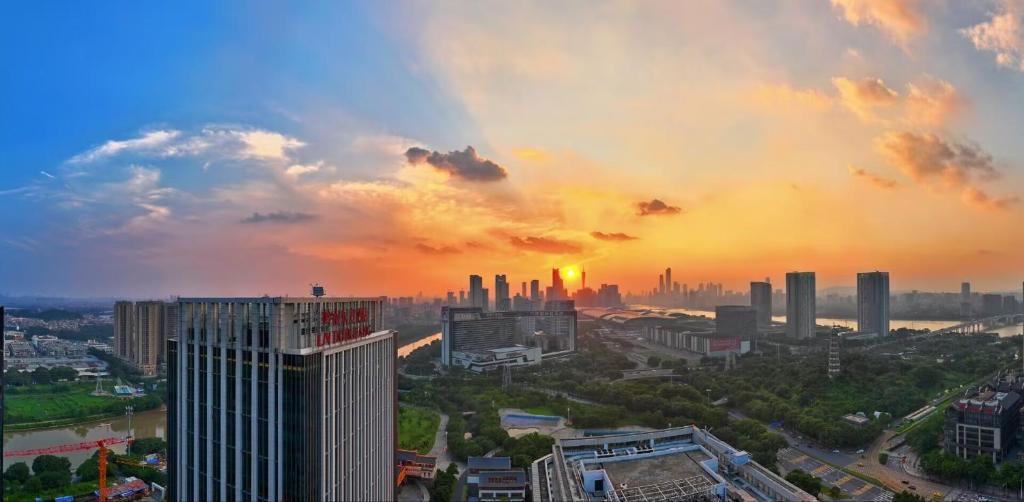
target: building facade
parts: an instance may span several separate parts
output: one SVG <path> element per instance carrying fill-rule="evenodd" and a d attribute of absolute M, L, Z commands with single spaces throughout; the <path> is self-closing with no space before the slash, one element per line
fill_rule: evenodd
<path fill-rule="evenodd" d="M 881 338 L 890 334 L 890 303 L 889 274 L 885 272 L 876 272 L 857 273 L 857 295 L 858 331 L 865 333 L 877 333 Z"/>
<path fill-rule="evenodd" d="M 756 337 L 758 325 L 757 318 L 758 313 L 753 307 L 729 305 L 715 306 L 715 321 L 716 333 L 718 336 L 733 337 L 738 337 L 745 340 L 750 340 Z"/>
<path fill-rule="evenodd" d="M 381 330 L 382 299 L 260 297 L 256 298 L 179 298 L 179 337 L 168 341 L 169 373 L 168 422 L 170 500 L 241 501 L 393 500 L 394 496 L 397 411 L 395 382 L 396 334 Z"/>
<path fill-rule="evenodd" d="M 171 322 L 177 315 L 177 304 L 167 303 L 160 301 L 142 301 L 138 302 L 120 301 L 115 303 L 114 312 L 114 354 L 132 364 L 145 375 L 156 375 L 165 364 L 166 360 L 165 349 L 168 332 L 176 329 Z"/>
<path fill-rule="evenodd" d="M 442 334 L 441 363 L 445 366 L 452 366 L 456 352 L 468 353 L 477 352 L 482 353 L 492 350 L 521 345 L 528 347 L 541 347 L 542 353 L 576 351 L 577 313 L 571 300 L 548 301 L 543 310 L 487 312 L 475 307 L 443 307 L 441 316 Z"/>
<path fill-rule="evenodd" d="M 981 455 L 989 456 L 994 463 L 1002 461 L 1016 442 L 1022 406 L 1022 400 L 1019 384 L 1015 383 L 1008 385 L 996 383 L 996 385 L 984 386 L 970 397 L 960 399 L 950 404 L 945 411 L 944 434 L 943 443 L 946 451 L 963 459 L 972 459 Z"/>
<path fill-rule="evenodd" d="M 771 323 L 772 309 L 772 291 L 770 282 L 759 282 L 755 281 L 750 283 L 750 305 L 755 309 L 757 322 L 758 326 L 769 326 Z"/>
<path fill-rule="evenodd" d="M 787 314 L 786 335 L 791 338 L 798 339 L 807 339 L 815 337 L 816 327 L 816 284 L 814 272 L 791 272 L 786 274 Z"/>

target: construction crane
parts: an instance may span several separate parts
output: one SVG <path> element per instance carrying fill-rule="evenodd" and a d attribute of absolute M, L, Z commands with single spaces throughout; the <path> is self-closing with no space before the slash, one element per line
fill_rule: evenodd
<path fill-rule="evenodd" d="M 4 457 L 21 457 L 63 453 L 87 450 L 95 448 L 99 448 L 98 468 L 99 472 L 99 502 L 106 502 L 106 469 L 107 465 L 106 456 L 108 446 L 120 444 L 128 444 L 133 442 L 133 438 L 129 436 L 122 438 L 112 437 L 98 440 L 94 440 L 75 444 L 65 444 L 46 448 L 11 451 L 4 452 Z"/>

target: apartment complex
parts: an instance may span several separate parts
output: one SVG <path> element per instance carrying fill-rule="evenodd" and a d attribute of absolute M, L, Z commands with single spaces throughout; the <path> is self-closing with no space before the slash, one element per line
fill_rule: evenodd
<path fill-rule="evenodd" d="M 166 364 L 165 345 L 169 333 L 174 334 L 175 325 L 168 322 L 176 317 L 177 305 L 160 301 L 120 301 L 115 303 L 114 312 L 114 354 L 129 362 L 146 375 L 155 375 Z"/>

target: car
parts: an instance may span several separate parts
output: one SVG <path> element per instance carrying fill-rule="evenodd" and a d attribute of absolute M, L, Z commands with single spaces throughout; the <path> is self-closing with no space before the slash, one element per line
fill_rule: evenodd
<path fill-rule="evenodd" d="M 860 467 L 864 467 L 864 463 L 863 462 L 859 462 L 856 464 Z"/>
<path fill-rule="evenodd" d="M 855 452 L 858 454 L 862 454 L 866 451 L 864 449 L 860 449 Z"/>
<path fill-rule="evenodd" d="M 838 454 L 841 452 L 837 449 L 833 450 L 832 449 L 832 453 L 834 454 Z"/>
<path fill-rule="evenodd" d="M 910 483 L 906 480 L 901 480 L 901 483 L 905 485 L 909 484 Z"/>
<path fill-rule="evenodd" d="M 916 491 L 917 487 L 913 485 L 909 485 L 908 487 L 911 491 L 912 490 Z"/>

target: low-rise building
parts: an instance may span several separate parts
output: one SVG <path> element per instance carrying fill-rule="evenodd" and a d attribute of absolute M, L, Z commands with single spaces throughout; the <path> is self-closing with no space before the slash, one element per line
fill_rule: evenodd
<path fill-rule="evenodd" d="M 951 403 L 945 412 L 944 435 L 944 447 L 949 453 L 964 459 L 970 459 L 982 455 L 990 456 L 993 462 L 1001 462 L 1015 442 L 1021 420 L 1020 416 L 1022 408 L 1021 380 L 1011 377 L 1003 377 L 979 388 L 962 398 Z"/>
<path fill-rule="evenodd" d="M 528 347 L 520 345 L 487 350 L 464 352 L 452 352 L 452 365 L 462 367 L 470 371 L 479 373 L 507 366 L 513 367 L 540 364 L 542 357 L 541 347 Z"/>
<path fill-rule="evenodd" d="M 469 457 L 467 461 L 467 476 L 466 481 L 470 500 L 477 500 L 481 502 L 491 502 L 506 501 L 513 502 L 526 500 L 526 494 L 528 486 L 525 469 L 520 468 L 512 468 L 510 457 Z"/>
<path fill-rule="evenodd" d="M 437 467 L 437 457 L 420 454 L 417 451 L 398 449 L 396 455 L 397 470 L 400 474 L 404 471 L 404 476 L 409 477 L 431 480 L 435 478 Z"/>
<path fill-rule="evenodd" d="M 737 450 L 706 431 L 691 426 L 644 432 L 556 440 L 551 454 L 536 460 L 531 467 L 533 500 L 540 502 L 584 502 L 603 500 L 612 502 L 726 500 L 738 498 L 763 502 L 776 501 L 814 501 L 814 497 L 754 461 L 748 452 Z"/>
<path fill-rule="evenodd" d="M 752 350 L 753 341 L 739 336 L 724 336 L 711 332 L 695 332 L 683 327 L 651 326 L 643 328 L 642 332 L 645 339 L 651 342 L 675 349 L 683 350 L 710 357 L 725 357 L 731 354 L 745 354 Z"/>

